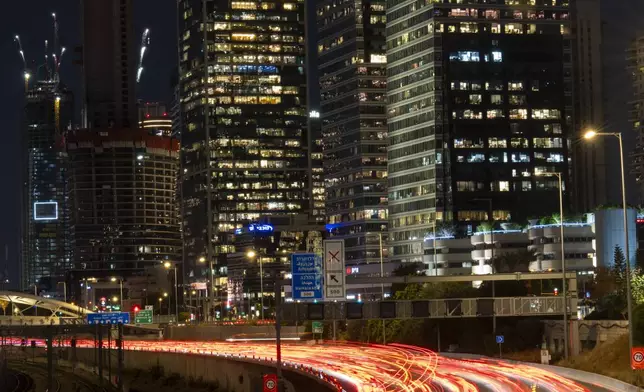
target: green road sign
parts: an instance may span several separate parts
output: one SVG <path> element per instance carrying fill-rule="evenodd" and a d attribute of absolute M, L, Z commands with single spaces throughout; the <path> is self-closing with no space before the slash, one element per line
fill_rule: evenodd
<path fill-rule="evenodd" d="M 135 314 L 135 324 L 152 324 L 153 322 L 153 311 L 151 310 L 145 309 L 146 310 L 141 310 Z"/>
<path fill-rule="evenodd" d="M 313 322 L 312 323 L 312 332 L 315 334 L 323 334 L 323 323 L 321 322 L 315 321 Z"/>

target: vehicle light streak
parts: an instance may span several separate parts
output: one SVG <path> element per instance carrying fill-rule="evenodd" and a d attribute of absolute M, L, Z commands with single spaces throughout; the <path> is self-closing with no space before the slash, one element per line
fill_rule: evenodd
<path fill-rule="evenodd" d="M 307 374 L 323 381 L 332 386 L 338 391 L 357 392 L 475 392 L 483 391 L 514 392 L 548 391 L 565 392 L 591 392 L 586 387 L 549 371 L 523 364 L 509 363 L 492 359 L 466 359 L 460 360 L 442 357 L 427 349 L 403 345 L 367 345 L 347 343 L 330 343 L 312 344 L 285 342 L 282 347 L 283 368 Z M 270 365 L 275 362 L 275 346 L 267 342 L 248 340 L 242 343 L 203 341 L 147 341 L 125 340 L 124 350 L 177 353 L 191 355 L 208 355 Z M 76 343 L 77 348 L 95 348 L 95 341 L 78 339 Z M 8 344 L 21 345 L 21 339 L 10 339 Z M 35 339 L 37 346 L 44 347 L 44 341 Z M 62 346 L 70 346 L 70 341 L 61 340 Z M 113 342 L 111 348 L 116 348 Z"/>

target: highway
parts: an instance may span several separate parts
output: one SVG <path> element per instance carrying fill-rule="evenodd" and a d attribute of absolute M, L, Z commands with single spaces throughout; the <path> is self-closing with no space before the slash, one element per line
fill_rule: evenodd
<path fill-rule="evenodd" d="M 325 380 L 340 390 L 351 392 L 461 392 L 493 391 L 498 392 L 604 392 L 612 390 L 599 386 L 587 386 L 533 366 L 505 362 L 492 359 L 454 359 L 442 357 L 429 350 L 416 347 L 400 345 L 371 345 L 327 342 L 323 344 L 286 343 L 282 345 L 282 359 L 285 367 L 291 369 L 312 374 Z M 226 342 L 172 341 L 125 341 L 125 350 L 172 352 L 190 354 L 210 355 L 265 363 L 275 361 L 275 346 L 269 343 L 247 342 L 232 343 Z M 94 342 L 78 340 L 77 347 L 94 347 Z M 38 345 L 45 344 L 39 340 Z"/>

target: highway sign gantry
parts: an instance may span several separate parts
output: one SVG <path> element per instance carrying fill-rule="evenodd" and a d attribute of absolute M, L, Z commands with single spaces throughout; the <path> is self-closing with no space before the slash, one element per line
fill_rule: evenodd
<path fill-rule="evenodd" d="M 152 310 L 144 309 L 145 310 L 141 310 L 135 314 L 134 321 L 135 319 L 135 324 L 152 324 L 153 322 L 153 312 Z"/>
<path fill-rule="evenodd" d="M 324 284 L 325 288 L 325 299 L 330 300 L 346 300 L 346 273 L 344 259 L 344 240 L 324 240 L 324 260 L 325 280 Z"/>
<path fill-rule="evenodd" d="M 323 297 L 323 287 L 322 260 L 318 255 L 309 253 L 296 253 L 291 255 L 292 290 L 293 300 L 321 300 Z"/>
<path fill-rule="evenodd" d="M 108 312 L 106 313 L 91 313 L 87 314 L 87 320 L 88 324 L 130 324 L 130 314 L 127 312 Z"/>

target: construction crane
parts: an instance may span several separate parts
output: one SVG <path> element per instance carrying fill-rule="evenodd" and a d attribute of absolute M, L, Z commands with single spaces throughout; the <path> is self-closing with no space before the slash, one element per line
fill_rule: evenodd
<path fill-rule="evenodd" d="M 19 35 L 15 35 L 14 39 L 17 44 L 19 54 L 23 63 L 23 74 L 25 85 L 25 91 L 26 93 L 29 89 L 29 81 L 31 77 L 31 75 L 28 69 L 27 68 L 27 63 L 25 53 L 22 47 L 22 44 Z"/>
<path fill-rule="evenodd" d="M 140 55 L 138 63 L 136 80 L 137 84 L 140 82 L 143 71 L 143 61 L 148 47 L 150 43 L 150 30 L 146 28 L 142 35 L 140 53 Z"/>

